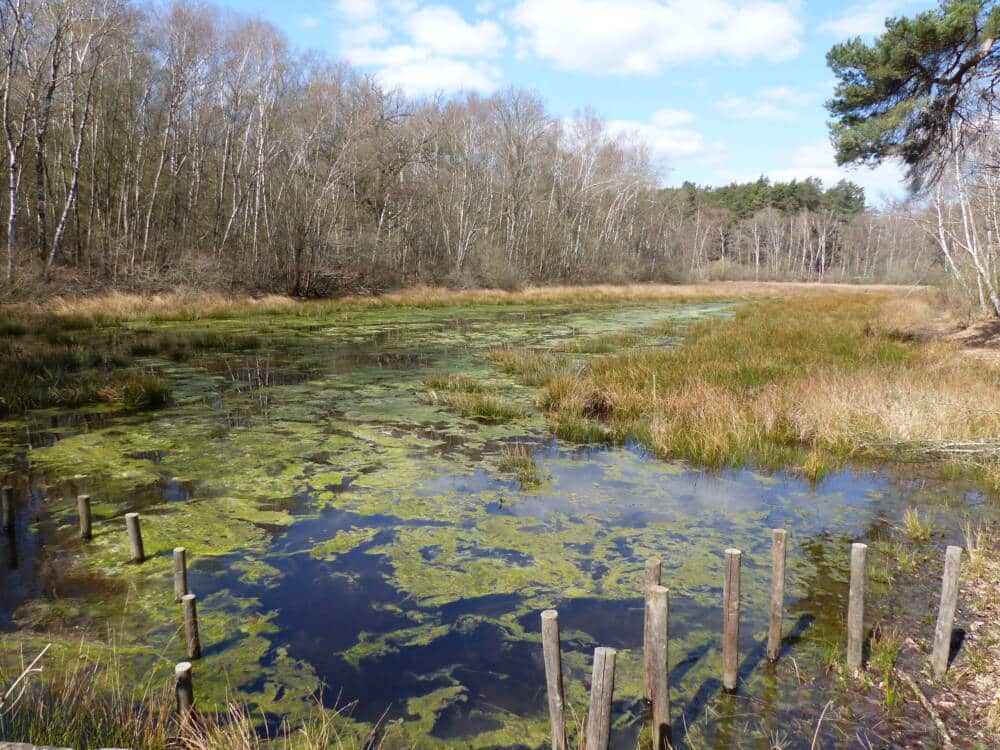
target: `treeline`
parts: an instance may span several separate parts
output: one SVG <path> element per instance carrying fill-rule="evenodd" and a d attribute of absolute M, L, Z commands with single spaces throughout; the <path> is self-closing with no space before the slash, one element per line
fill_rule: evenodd
<path fill-rule="evenodd" d="M 818 181 L 663 189 L 647 148 L 631 135 L 612 133 L 600 119 L 588 113 L 568 121 L 554 116 L 532 93 L 510 89 L 486 98 L 470 94 L 448 99 L 413 100 L 380 87 L 372 77 L 313 54 L 292 53 L 283 35 L 266 23 L 184 0 L 148 6 L 117 0 L 7 0 L 0 8 L 4 204 L 8 292 L 39 278 L 86 279 L 98 284 L 136 287 L 170 283 L 223 284 L 311 296 L 413 283 L 512 285 L 528 282 L 666 280 L 728 276 L 857 280 L 922 277 L 937 259 L 927 238 L 894 213 L 867 210 L 861 188 L 846 182 L 825 189 Z"/>

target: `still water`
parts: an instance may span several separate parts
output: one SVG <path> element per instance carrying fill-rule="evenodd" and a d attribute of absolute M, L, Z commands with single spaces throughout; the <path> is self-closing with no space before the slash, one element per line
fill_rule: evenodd
<path fill-rule="evenodd" d="M 165 410 L 135 416 L 107 410 L 41 411 L 1 425 L 0 448 L 18 499 L 18 528 L 0 553 L 0 617 L 7 645 L 105 638 L 109 627 L 126 647 L 135 678 L 184 657 L 172 595 L 171 548 L 188 548 L 190 589 L 198 595 L 204 657 L 195 666 L 201 704 L 247 701 L 272 725 L 312 709 L 317 695 L 329 706 L 346 707 L 343 731 L 363 736 L 374 726 L 386 747 L 541 747 L 548 739 L 538 613 L 551 606 L 559 609 L 571 727 L 585 718 L 591 654 L 597 645 L 619 648 L 613 718 L 615 747 L 634 748 L 641 729 L 642 564 L 651 555 L 663 558 L 663 582 L 670 587 L 670 648 L 674 740 L 683 747 L 810 747 L 817 719 L 829 700 L 839 707 L 819 729 L 827 747 L 862 735 L 878 746 L 885 730 L 877 704 L 849 693 L 825 667 L 843 648 L 849 544 L 869 542 L 871 621 L 931 629 L 937 581 L 919 570 L 937 569 L 944 544 L 960 542 L 962 520 L 995 514 L 994 506 L 969 483 L 923 479 L 919 467 L 852 466 L 813 484 L 795 475 L 742 470 L 710 472 L 649 456 L 641 446 L 580 446 L 554 439 L 534 403 L 538 393 L 496 370 L 484 358 L 489 347 L 510 345 L 564 352 L 585 336 L 642 331 L 672 320 L 680 337 L 688 323 L 729 314 L 731 305 L 520 306 L 352 311 L 318 319 L 290 315 L 180 323 L 143 324 L 105 330 L 98 335 L 142 353 L 141 363 L 169 379 L 175 399 Z M 524 416 L 497 425 L 460 417 L 429 395 L 426 378 L 465 373 L 526 408 Z M 733 697 L 720 694 L 723 549 L 743 549 L 740 692 Z M 771 528 L 789 530 L 786 635 L 781 661 L 772 668 L 765 659 Z M 505 449 L 528 445 L 542 478 L 527 488 L 502 467 Z M 914 506 L 935 517 L 932 541 L 914 546 L 899 530 L 902 513 Z M 148 559 L 142 566 L 128 565 L 123 513 L 140 511 Z M 76 539 L 76 493 L 94 497 L 95 539 L 87 546 Z M 210 334 L 216 343 L 175 358 L 141 342 L 162 337 L 196 341 Z M 643 336 L 639 346 L 675 346 L 678 335 Z M 898 566 L 901 544 L 913 559 L 907 570 Z M 575 354 L 581 367 L 593 355 Z"/>

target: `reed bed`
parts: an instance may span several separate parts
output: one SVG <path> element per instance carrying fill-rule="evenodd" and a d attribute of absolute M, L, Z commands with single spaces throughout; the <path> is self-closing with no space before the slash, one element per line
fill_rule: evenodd
<path fill-rule="evenodd" d="M 913 325 L 924 325 L 927 307 L 936 303 L 931 293 L 900 306 L 898 292 L 846 291 L 838 289 L 754 301 L 741 307 L 732 319 L 692 325 L 683 343 L 677 348 L 637 348 L 598 358 L 585 368 L 553 367 L 535 353 L 504 350 L 492 356 L 501 367 L 542 388 L 541 402 L 558 430 L 587 433 L 583 425 L 599 426 L 613 440 L 639 439 L 661 455 L 684 458 L 708 466 L 744 465 L 797 466 L 814 479 L 849 456 L 932 459 L 977 465 L 988 479 L 996 476 L 1000 446 L 1000 373 L 960 356 L 954 344 L 907 335 L 907 308 Z"/>
<path fill-rule="evenodd" d="M 180 290 L 157 295 L 141 295 L 116 292 L 77 298 L 57 298 L 38 304 L 9 305 L 5 307 L 6 317 L 14 320 L 49 315 L 103 324 L 144 320 L 185 320 L 279 314 L 322 315 L 352 309 L 407 307 L 443 307 L 482 304 L 496 305 L 542 303 L 578 303 L 715 300 L 807 294 L 819 287 L 832 293 L 883 292 L 894 287 L 875 285 L 864 286 L 775 282 L 715 282 L 683 285 L 651 284 L 530 287 L 521 290 L 477 289 L 456 290 L 438 287 L 418 287 L 372 296 L 347 296 L 337 299 L 306 301 L 279 295 L 257 297 L 237 296 Z"/>

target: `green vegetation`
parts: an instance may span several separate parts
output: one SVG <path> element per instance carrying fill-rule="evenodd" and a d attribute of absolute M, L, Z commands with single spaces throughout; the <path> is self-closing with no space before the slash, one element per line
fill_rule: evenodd
<path fill-rule="evenodd" d="M 884 706 L 890 711 L 896 707 L 900 701 L 899 687 L 894 674 L 897 662 L 902 646 L 902 638 L 897 627 L 890 626 L 885 628 L 877 628 L 871 640 L 871 650 L 867 668 L 879 678 L 884 694 Z"/>
<path fill-rule="evenodd" d="M 261 733 L 249 708 L 233 702 L 220 712 L 199 710 L 196 721 L 182 721 L 176 713 L 171 664 L 155 663 L 141 683 L 132 687 L 121 677 L 126 666 L 116 643 L 106 646 L 81 644 L 75 652 L 72 646 L 59 644 L 43 652 L 37 662 L 32 655 L 25 664 L 0 663 L 0 685 L 9 686 L 20 680 L 9 704 L 0 711 L 0 737 L 38 744 L 84 748 L 112 746 L 134 748 L 182 747 L 186 750 L 219 750 L 238 747 L 250 750 L 324 750 L 330 747 L 362 747 L 361 738 L 338 730 L 339 712 L 316 707 L 301 724 L 283 724 L 273 738 Z M 32 664 L 32 672 L 22 674 Z"/>
<path fill-rule="evenodd" d="M 925 541 L 930 539 L 934 531 L 934 519 L 930 514 L 922 512 L 917 508 L 912 507 L 905 510 L 902 519 L 902 530 L 911 540 L 920 541 Z"/>
<path fill-rule="evenodd" d="M 530 446 L 521 444 L 510 446 L 505 446 L 501 458 L 497 464 L 502 472 L 513 474 L 524 488 L 539 484 L 543 481 L 543 475 L 538 466 Z"/>
<path fill-rule="evenodd" d="M 963 360 L 949 346 L 899 340 L 900 310 L 894 310 L 894 329 L 883 330 L 880 315 L 891 296 L 838 290 L 745 304 L 730 321 L 692 325 L 679 348 L 635 349 L 596 359 L 589 367 L 572 367 L 557 356 L 507 349 L 491 352 L 491 359 L 529 384 L 543 385 L 541 401 L 560 434 L 591 433 L 589 422 L 599 421 L 606 434 L 617 440 L 640 439 L 662 456 L 680 457 L 709 466 L 734 465 L 799 466 L 805 475 L 815 480 L 853 454 L 896 459 L 917 451 L 922 456 L 954 460 L 943 448 L 946 441 L 986 441 L 977 465 L 990 477 L 996 470 L 988 456 L 988 440 L 1000 430 L 1000 375 Z"/>
<path fill-rule="evenodd" d="M 430 395 L 432 403 L 442 402 L 462 416 L 468 418 L 490 423 L 511 421 L 525 416 L 528 412 L 524 407 L 506 398 L 489 393 L 460 391 L 438 395 L 432 391 Z"/>
<path fill-rule="evenodd" d="M 890 157 L 900 157 L 907 166 L 914 183 L 940 167 L 940 159 L 965 137 L 956 126 L 974 119 L 978 125 L 968 130 L 980 133 L 988 129 L 987 118 L 995 111 L 995 86 L 1000 75 L 997 38 L 1000 33 L 1000 6 L 981 0 L 945 0 L 939 7 L 909 17 L 890 18 L 885 31 L 870 44 L 859 37 L 833 47 L 828 54 L 828 62 L 839 82 L 828 108 L 834 118 L 832 133 L 838 163 L 860 162 L 877 164 Z"/>
<path fill-rule="evenodd" d="M 700 188 L 687 181 L 679 190 L 684 196 L 689 206 L 695 206 L 699 197 L 703 197 L 709 206 L 729 210 L 736 219 L 749 219 L 762 210 L 773 209 L 785 215 L 798 214 L 805 211 L 830 210 L 840 221 L 846 221 L 865 210 L 865 197 L 863 188 L 847 180 L 842 180 L 827 189 L 817 177 L 787 182 L 773 182 L 762 176 L 757 181 L 742 183 L 732 183 L 725 186 Z"/>

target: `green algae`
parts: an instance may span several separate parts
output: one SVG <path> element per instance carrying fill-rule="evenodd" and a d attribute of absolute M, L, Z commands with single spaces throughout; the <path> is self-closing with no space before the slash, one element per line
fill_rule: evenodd
<path fill-rule="evenodd" d="M 341 531 L 327 541 L 318 544 L 310 550 L 310 554 L 314 557 L 327 560 L 334 560 L 337 556 L 345 554 L 373 540 L 378 533 L 378 529 L 374 528 L 353 528 Z"/>
<path fill-rule="evenodd" d="M 487 359 L 487 351 L 501 346 L 531 346 L 547 367 L 580 367 L 605 346 L 669 345 L 669 341 L 636 334 L 654 327 L 671 334 L 695 320 L 727 312 L 726 306 L 525 306 L 340 312 L 324 318 L 272 314 L 258 331 L 259 320 L 220 320 L 145 324 L 151 334 L 181 343 L 188 334 L 214 341 L 253 341 L 252 355 L 268 362 L 274 377 L 252 392 L 227 373 L 247 364 L 246 352 L 190 345 L 181 365 L 150 355 L 176 394 L 174 405 L 155 415 L 130 416 L 106 412 L 110 421 L 91 429 L 47 428 L 57 441 L 30 449 L 30 460 L 49 485 L 61 487 L 81 473 L 95 501 L 95 539 L 86 546 L 74 540 L 75 490 L 51 491 L 46 511 L 53 518 L 66 565 L 95 585 L 57 598 L 33 597 L 18 610 L 18 622 L 42 632 L 69 622 L 96 634 L 111 622 L 123 628 L 136 667 L 183 656 L 178 610 L 172 599 L 170 549 L 185 545 L 197 581 L 205 657 L 197 666 L 200 700 L 217 707 L 235 695 L 264 714 L 292 717 L 310 710 L 324 680 L 290 641 L 296 627 L 268 604 L 270 594 L 289 584 L 288 561 L 297 554 L 311 560 L 313 580 L 361 587 L 365 569 L 375 570 L 396 599 L 371 602 L 371 611 L 396 617 L 393 628 L 376 632 L 360 621 L 352 641 L 336 654 L 358 675 L 393 658 L 438 647 L 487 623 L 497 628 L 504 649 L 538 649 L 538 633 L 527 628 L 541 609 L 591 601 L 634 602 L 641 588 L 644 558 L 658 555 L 675 600 L 700 610 L 671 643 L 672 660 L 691 660 L 676 690 L 691 697 L 721 668 L 713 622 L 722 576 L 722 549 L 743 547 L 748 574 L 744 587 L 745 612 L 766 611 L 766 579 L 759 572 L 770 551 L 766 531 L 776 511 L 808 528 L 862 529 L 872 514 L 830 491 L 820 498 L 812 488 L 788 491 L 786 480 L 765 474 L 705 478 L 709 491 L 689 489 L 686 466 L 623 453 L 546 456 L 550 431 L 580 442 L 605 441 L 607 429 L 588 419 L 576 425 L 549 425 L 533 407 L 536 389 L 515 382 Z M 386 746 L 540 746 L 547 740 L 543 703 L 525 715 L 482 703 L 455 663 L 426 674 L 384 727 Z M 846 565 L 790 549 L 790 596 L 837 589 L 846 583 Z M 583 628 L 564 631 L 567 702 L 584 715 L 592 647 L 603 645 Z M 425 397 L 430 383 L 445 393 L 490 394 L 523 409 L 514 421 L 484 423 Z M 620 648 L 615 726 L 624 731 L 638 722 L 641 668 L 637 650 Z M 530 488 L 506 479 L 502 447 L 514 442 L 541 446 L 534 457 L 546 481 Z M 149 560 L 141 566 L 128 563 L 123 512 L 140 510 Z M 454 738 L 430 737 L 443 715 L 468 711 L 470 724 L 493 727 Z M 445 617 L 444 609 L 491 598 L 503 604 L 491 614 Z M 21 451 L 28 419 L 10 422 L 0 450 Z M 302 526 L 322 530 L 286 549 L 275 544 Z M 344 718 L 345 731 L 364 737 L 370 723 Z M 764 633 L 760 618 L 749 615 L 746 633 Z M 489 679 L 515 680 L 500 664 Z M 333 527 L 323 526 L 326 513 L 343 514 Z M 822 638 L 836 630 L 823 621 Z M 867 503 L 890 503 L 873 494 Z"/>

